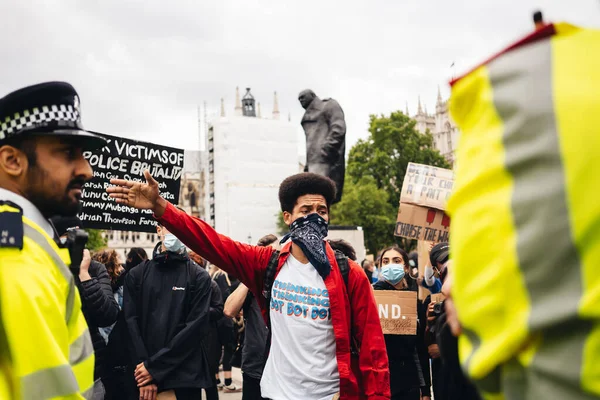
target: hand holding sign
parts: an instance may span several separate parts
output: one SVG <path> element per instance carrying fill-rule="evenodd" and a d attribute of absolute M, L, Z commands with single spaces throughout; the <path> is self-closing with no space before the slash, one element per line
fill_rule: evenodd
<path fill-rule="evenodd" d="M 144 170 L 144 175 L 146 183 L 142 183 L 133 181 L 129 181 L 121 179 L 111 179 L 110 183 L 117 186 L 108 187 L 106 190 L 110 197 L 115 199 L 117 203 L 140 209 L 151 209 L 157 217 L 162 216 L 166 208 L 167 201 L 160 196 L 158 182 L 153 178 L 148 170 Z"/>

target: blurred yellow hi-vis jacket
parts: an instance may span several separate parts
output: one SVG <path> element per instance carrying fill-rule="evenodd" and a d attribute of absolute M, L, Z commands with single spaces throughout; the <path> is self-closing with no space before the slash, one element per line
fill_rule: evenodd
<path fill-rule="evenodd" d="M 464 331 L 459 340 L 461 363 L 487 399 L 552 399 L 571 400 L 600 398 L 600 167 L 600 31 L 584 29 L 561 23 L 548 25 L 525 38 L 452 83 L 450 113 L 461 131 L 455 171 L 455 191 L 447 207 L 452 218 L 451 247 L 454 266 L 452 292 Z"/>
<path fill-rule="evenodd" d="M 94 355 L 89 331 L 81 310 L 81 300 L 72 275 L 67 266 L 71 263 L 67 250 L 58 248 L 50 236 L 37 224 L 23 215 L 21 209 L 14 203 L 0 201 L 0 399 L 36 400 L 41 399 L 91 399 L 93 387 Z M 15 232 L 22 234 L 22 249 L 13 246 L 6 240 L 8 236 L 13 245 L 21 239 L 13 236 Z M 22 231 L 18 228 L 17 220 L 22 220 Z"/>

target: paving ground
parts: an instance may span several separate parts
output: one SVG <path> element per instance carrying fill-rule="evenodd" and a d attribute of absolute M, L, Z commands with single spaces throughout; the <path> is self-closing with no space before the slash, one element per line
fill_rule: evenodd
<path fill-rule="evenodd" d="M 227 393 L 223 391 L 219 391 L 219 400 L 241 400 L 242 396 L 242 392 L 236 393 Z M 242 379 L 241 370 L 237 368 L 233 368 L 232 372 L 232 376 L 233 382 L 237 387 L 242 388 Z M 222 374 L 221 372 L 221 380 L 222 378 Z"/>

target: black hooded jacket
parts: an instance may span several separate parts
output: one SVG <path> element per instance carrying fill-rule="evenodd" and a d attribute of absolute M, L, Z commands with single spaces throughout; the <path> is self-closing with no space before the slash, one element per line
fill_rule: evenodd
<path fill-rule="evenodd" d="M 76 280 L 82 303 L 82 311 L 86 319 L 92 340 L 95 354 L 95 360 L 94 379 L 98 379 L 107 371 L 108 355 L 106 349 L 106 343 L 100 334 L 99 328 L 112 325 L 117 319 L 119 308 L 112 291 L 110 278 L 104 265 L 92 259 L 88 272 L 93 279 L 81 282 L 77 276 Z"/>
<path fill-rule="evenodd" d="M 178 388 L 206 388 L 212 385 L 207 360 L 204 340 L 209 322 L 211 295 L 211 280 L 207 272 L 191 261 L 186 253 L 180 254 L 169 252 L 155 253 L 153 260 L 148 260 L 131 269 L 125 278 L 124 295 L 124 314 L 131 342 L 131 353 L 134 365 L 143 362 L 161 391 Z"/>
<path fill-rule="evenodd" d="M 384 335 L 389 362 L 391 390 L 392 396 L 407 391 L 411 389 L 418 388 L 425 385 L 421 368 L 421 364 L 418 355 L 418 349 L 420 338 L 420 329 L 417 335 Z M 375 290 L 399 290 L 387 282 L 379 281 L 372 285 Z"/>

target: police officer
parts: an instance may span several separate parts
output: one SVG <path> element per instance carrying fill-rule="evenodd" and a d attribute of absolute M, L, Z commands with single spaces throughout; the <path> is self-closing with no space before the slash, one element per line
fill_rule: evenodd
<path fill-rule="evenodd" d="M 69 267 L 71 263 L 68 250 L 57 247 L 53 229 L 47 218 L 55 215 L 72 216 L 78 212 L 84 183 L 92 177 L 93 170 L 83 156 L 83 151 L 100 147 L 105 143 L 105 139 L 82 129 L 78 92 L 69 84 L 62 82 L 48 82 L 24 88 L 11 93 L 0 99 L 0 399 L 47 399 L 51 398 L 90 399 L 93 395 L 93 380 L 94 358 L 91 339 L 81 308 L 81 302 Z"/>

